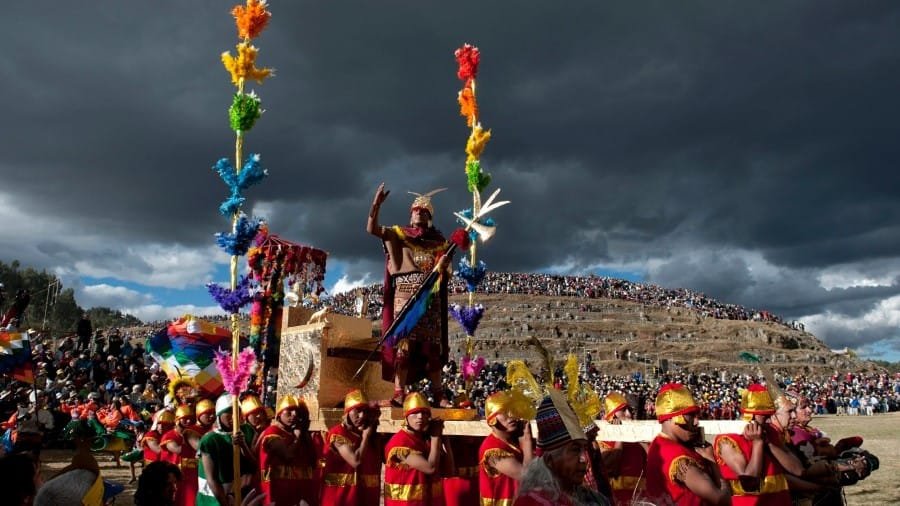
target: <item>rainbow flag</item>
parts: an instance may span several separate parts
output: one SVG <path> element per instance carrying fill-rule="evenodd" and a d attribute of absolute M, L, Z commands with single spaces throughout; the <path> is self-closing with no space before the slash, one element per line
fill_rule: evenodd
<path fill-rule="evenodd" d="M 216 396 L 222 392 L 224 388 L 221 375 L 218 370 L 213 359 L 215 350 L 231 350 L 231 331 L 190 315 L 186 315 L 147 338 L 145 348 L 171 380 L 186 377 L 190 378 L 206 396 Z"/>
<path fill-rule="evenodd" d="M 399 313 L 385 333 L 382 339 L 385 344 L 393 349 L 399 341 L 409 335 L 429 308 L 436 295 L 440 290 L 440 282 L 441 276 L 438 272 L 432 271 L 411 299 Z"/>
<path fill-rule="evenodd" d="M 30 340 L 28 334 L 24 332 L 18 332 L 0 331 L 0 374 L 5 375 L 9 375 L 15 380 L 34 384 L 34 377 Z"/>

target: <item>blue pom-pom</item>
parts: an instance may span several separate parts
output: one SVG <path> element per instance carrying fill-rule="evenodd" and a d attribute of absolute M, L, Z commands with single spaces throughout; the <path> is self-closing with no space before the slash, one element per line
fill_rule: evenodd
<path fill-rule="evenodd" d="M 238 192 L 233 192 L 228 198 L 219 205 L 219 210 L 222 215 L 230 217 L 237 213 L 245 200 Z"/>
<path fill-rule="evenodd" d="M 260 219 L 249 220 L 245 214 L 241 213 L 236 223 L 235 232 L 231 233 L 224 232 L 215 234 L 217 244 L 227 253 L 231 255 L 241 256 L 245 255 L 257 233 L 260 225 Z"/>
<path fill-rule="evenodd" d="M 237 186 L 237 176 L 233 167 L 228 158 L 222 158 L 216 162 L 213 168 L 228 186 L 232 189 Z"/>
<path fill-rule="evenodd" d="M 467 257 L 462 257 L 459 262 L 456 274 L 466 282 L 467 290 L 469 292 L 475 292 L 478 286 L 485 277 L 487 268 L 485 263 L 479 260 L 474 268 L 471 266 Z"/>
<path fill-rule="evenodd" d="M 496 226 L 495 222 L 492 217 L 487 217 L 477 220 L 478 223 L 489 227 L 493 227 Z M 460 211 L 459 210 L 459 214 L 471 220 L 473 213 L 471 208 Z M 475 242 L 478 238 L 478 234 L 474 229 L 469 231 L 470 241 Z M 457 223 L 461 226 L 465 227 L 466 223 L 461 219 L 457 218 Z"/>
<path fill-rule="evenodd" d="M 237 181 L 239 189 L 243 190 L 248 188 L 253 185 L 258 183 L 268 175 L 267 170 L 263 169 L 260 163 L 260 154 L 251 154 L 242 169 L 238 177 Z"/>

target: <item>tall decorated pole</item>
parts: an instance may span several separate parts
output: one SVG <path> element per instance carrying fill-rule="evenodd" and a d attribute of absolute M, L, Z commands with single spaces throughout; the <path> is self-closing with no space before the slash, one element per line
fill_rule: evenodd
<path fill-rule="evenodd" d="M 253 126 L 262 113 L 260 98 L 253 92 L 245 93 L 245 83 L 250 78 L 260 84 L 273 73 L 271 69 L 255 67 L 258 50 L 251 42 L 258 37 L 267 25 L 271 17 L 266 0 L 246 0 L 246 4 L 233 7 L 231 13 L 235 19 L 239 41 L 234 56 L 228 51 L 222 53 L 221 59 L 236 89 L 231 105 L 228 110 L 230 126 L 235 133 L 234 165 L 226 158 L 220 159 L 213 168 L 230 188 L 230 195 L 219 207 L 220 213 L 231 219 L 231 232 L 217 234 L 217 242 L 230 256 L 230 289 L 209 285 L 210 292 L 227 313 L 231 313 L 232 353 L 217 355 L 217 363 L 221 371 L 226 391 L 232 395 L 232 438 L 237 437 L 240 425 L 239 394 L 247 388 L 257 358 L 250 347 L 240 352 L 240 308 L 252 300 L 255 292 L 248 277 L 238 278 L 238 258 L 246 254 L 260 226 L 259 220 L 248 219 L 241 211 L 244 199 L 242 191 L 264 179 L 268 172 L 261 167 L 259 154 L 250 154 L 242 165 L 244 136 Z M 240 478 L 240 449 L 234 445 L 233 462 L 233 491 L 236 505 L 241 503 Z"/>
<path fill-rule="evenodd" d="M 491 131 L 484 128 L 479 120 L 479 109 L 476 96 L 476 80 L 480 59 L 480 52 L 478 48 L 469 44 L 465 44 L 454 52 L 457 63 L 457 76 L 464 84 L 458 95 L 461 116 L 465 117 L 470 131 L 465 150 L 467 155 L 465 165 L 465 171 L 468 191 L 472 193 L 472 208 L 456 213 L 460 223 L 469 227 L 472 241 L 468 258 L 463 256 L 459 262 L 457 275 L 465 280 L 468 293 L 468 304 L 464 306 L 455 303 L 450 309 L 451 314 L 460 324 L 466 332 L 465 354 L 462 360 L 462 369 L 468 393 L 474 380 L 484 366 L 484 357 L 474 357 L 474 333 L 484 312 L 484 306 L 474 303 L 477 287 L 484 277 L 486 270 L 485 262 L 478 260 L 476 236 L 481 236 L 483 240 L 493 235 L 495 227 L 494 219 L 483 216 L 481 193 L 491 182 L 491 176 L 482 170 L 480 157 L 491 136 Z"/>

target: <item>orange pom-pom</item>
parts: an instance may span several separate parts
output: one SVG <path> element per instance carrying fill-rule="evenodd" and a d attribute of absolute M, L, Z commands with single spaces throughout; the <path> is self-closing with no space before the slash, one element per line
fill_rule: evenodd
<path fill-rule="evenodd" d="M 273 74 L 273 69 L 265 68 L 260 69 L 255 67 L 255 63 L 258 49 L 247 43 L 241 43 L 236 46 L 238 51 L 237 57 L 234 57 L 227 51 L 222 54 L 221 58 L 224 65 L 231 75 L 233 84 L 238 85 L 241 79 L 251 79 L 255 80 L 259 83 Z"/>
<path fill-rule="evenodd" d="M 271 13 L 267 9 L 267 5 L 266 0 L 247 0 L 246 6 L 238 5 L 233 8 L 231 12 L 236 21 L 239 37 L 243 39 L 249 39 L 256 38 L 266 27 L 271 17 Z"/>
<path fill-rule="evenodd" d="M 471 86 L 467 85 L 458 93 L 458 102 L 460 106 L 460 115 L 467 118 L 467 124 L 469 127 L 473 126 L 478 114 L 478 105 L 473 91 Z"/>

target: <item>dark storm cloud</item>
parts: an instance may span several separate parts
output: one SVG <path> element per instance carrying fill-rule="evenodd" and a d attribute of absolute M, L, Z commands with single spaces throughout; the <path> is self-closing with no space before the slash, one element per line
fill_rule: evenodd
<path fill-rule="evenodd" d="M 260 152 L 272 176 L 247 192 L 248 204 L 270 210 L 271 229 L 284 237 L 322 247 L 346 264 L 350 277 L 378 271 L 378 245 L 362 228 L 375 186 L 383 180 L 393 192 L 381 216 L 384 223 L 404 222 L 410 199 L 404 192 L 449 186 L 435 201 L 438 225 L 449 233 L 453 212 L 467 206 L 463 170 L 466 129 L 457 112 L 454 49 L 467 40 L 484 51 L 478 89 L 482 120 L 495 134 L 481 161 L 512 205 L 495 213 L 500 232 L 483 254 L 492 270 L 534 270 L 562 264 L 574 272 L 604 264 L 632 266 L 647 271 L 649 280 L 694 288 L 726 300 L 801 316 L 826 310 L 863 312 L 898 286 L 824 291 L 818 274 L 832 267 L 895 259 L 900 248 L 898 189 L 900 89 L 900 6 L 892 2 L 788 2 L 761 8 L 722 2 L 638 2 L 604 5 L 598 2 L 275 2 L 273 23 L 258 41 L 260 65 L 276 67 L 278 76 L 262 85 L 251 83 L 268 111 L 247 137 L 246 152 Z M 228 10 L 233 2 L 169 2 L 19 3 L 6 7 L 8 44 L 0 56 L 0 81 L 7 127 L 0 139 L 0 189 L 21 212 L 62 220 L 74 234 L 97 234 L 110 240 L 93 255 L 116 257 L 115 244 L 141 241 L 203 247 L 228 223 L 215 211 L 227 188 L 210 169 L 216 159 L 234 154 L 225 114 L 233 90 L 217 56 L 236 42 Z M 78 256 L 85 250 L 36 232 L 32 242 L 44 244 L 47 259 Z M 765 265 L 779 274 L 760 278 L 759 264 Z"/>

